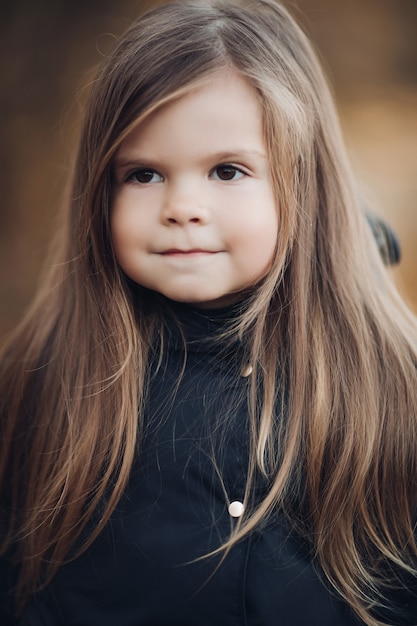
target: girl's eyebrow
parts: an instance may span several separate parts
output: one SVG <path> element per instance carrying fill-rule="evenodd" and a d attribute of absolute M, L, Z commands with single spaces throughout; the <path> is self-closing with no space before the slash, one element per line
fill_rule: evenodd
<path fill-rule="evenodd" d="M 220 161 L 233 159 L 237 157 L 254 157 L 266 159 L 267 157 L 266 153 L 258 150 L 249 150 L 243 148 L 239 148 L 231 150 L 215 153 L 209 157 Z"/>
<path fill-rule="evenodd" d="M 232 160 L 243 157 L 267 159 L 268 157 L 266 153 L 258 150 L 250 150 L 238 148 L 230 150 L 219 152 L 208 155 L 204 155 L 203 160 L 219 162 Z M 155 162 L 159 161 L 159 158 L 148 157 L 139 153 L 136 155 L 133 153 L 125 153 L 115 157 L 114 164 L 115 167 L 122 168 L 136 165 L 142 162 L 150 166 Z"/>

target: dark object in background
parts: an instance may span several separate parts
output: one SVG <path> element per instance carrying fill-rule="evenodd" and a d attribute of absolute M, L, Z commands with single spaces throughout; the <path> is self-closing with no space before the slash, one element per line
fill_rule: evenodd
<path fill-rule="evenodd" d="M 401 258 L 401 249 L 399 241 L 396 235 L 387 223 L 382 219 L 374 215 L 367 213 L 366 216 L 375 238 L 381 255 L 383 260 L 386 265 L 394 265 L 398 264 Z"/>

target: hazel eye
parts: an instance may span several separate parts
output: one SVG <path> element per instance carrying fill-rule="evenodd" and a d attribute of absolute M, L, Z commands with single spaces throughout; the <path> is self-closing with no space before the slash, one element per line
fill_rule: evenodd
<path fill-rule="evenodd" d="M 131 181 L 142 184 L 149 184 L 163 181 L 163 177 L 155 171 L 151 169 L 146 169 L 144 168 L 136 170 L 129 175 L 128 181 Z"/>
<path fill-rule="evenodd" d="M 229 181 L 236 180 L 240 178 L 245 175 L 243 171 L 238 168 L 234 166 L 229 164 L 224 164 L 226 165 L 221 165 L 216 167 L 212 172 L 211 176 L 216 180 L 225 181 Z"/>

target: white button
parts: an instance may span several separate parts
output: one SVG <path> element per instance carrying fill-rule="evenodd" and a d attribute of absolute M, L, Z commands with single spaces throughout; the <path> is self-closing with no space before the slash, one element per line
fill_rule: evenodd
<path fill-rule="evenodd" d="M 234 501 L 232 502 L 231 502 L 228 508 L 228 511 L 231 517 L 239 517 L 243 514 L 244 508 L 244 506 L 242 502 L 238 501 Z"/>
<path fill-rule="evenodd" d="M 244 366 L 241 371 L 241 376 L 243 377 L 247 377 L 251 375 L 253 370 L 253 369 L 252 365 L 248 364 L 249 365 Z"/>

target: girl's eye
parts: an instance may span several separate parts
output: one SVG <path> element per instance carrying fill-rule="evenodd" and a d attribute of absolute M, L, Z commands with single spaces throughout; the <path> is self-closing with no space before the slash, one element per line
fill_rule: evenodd
<path fill-rule="evenodd" d="M 215 180 L 228 181 L 236 180 L 240 178 L 245 175 L 243 171 L 232 165 L 227 164 L 221 165 L 216 167 L 212 172 L 212 176 Z"/>
<path fill-rule="evenodd" d="M 127 180 L 142 184 L 146 184 L 160 182 L 163 180 L 163 177 L 155 171 L 150 169 L 138 169 L 130 174 Z"/>

